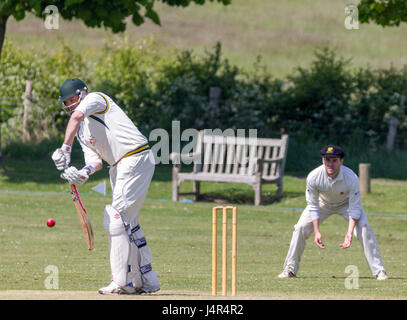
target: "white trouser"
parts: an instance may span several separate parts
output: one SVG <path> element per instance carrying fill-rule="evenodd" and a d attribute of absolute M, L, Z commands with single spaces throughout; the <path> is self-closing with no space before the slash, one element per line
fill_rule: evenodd
<path fill-rule="evenodd" d="M 307 207 L 306 207 L 297 223 L 294 227 L 294 231 L 292 237 L 289 249 L 284 264 L 284 270 L 294 272 L 292 273 L 297 274 L 301 257 L 305 248 L 306 239 L 308 239 L 313 232 L 313 226 L 311 216 Z M 373 275 L 377 275 L 380 271 L 385 270 L 382 260 L 378 244 L 374 234 L 368 223 L 366 213 L 362 210 L 360 218 L 357 222 L 354 231 L 355 236 L 359 239 L 363 249 L 367 263 Z M 333 210 L 328 208 L 320 207 L 320 224 L 328 217 L 332 214 L 339 214 L 349 222 L 349 216 L 346 205 L 341 208 Z"/>
<path fill-rule="evenodd" d="M 151 151 L 147 151 L 137 155 L 127 157 L 121 160 L 117 165 L 110 168 L 110 180 L 112 188 L 113 198 L 112 204 L 105 207 L 104 227 L 108 232 L 109 238 L 110 261 L 112 274 L 112 278 L 118 285 L 123 286 L 131 282 L 136 288 L 141 288 L 149 290 L 155 290 L 159 288 L 158 278 L 151 266 L 152 255 L 147 243 L 143 232 L 139 224 L 139 212 L 146 197 L 151 180 L 155 169 L 154 158 Z"/>

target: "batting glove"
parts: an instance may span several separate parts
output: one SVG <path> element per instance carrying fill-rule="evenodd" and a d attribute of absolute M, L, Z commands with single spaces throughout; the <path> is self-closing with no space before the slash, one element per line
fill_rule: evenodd
<path fill-rule="evenodd" d="M 71 146 L 67 145 L 68 144 L 63 144 L 61 148 L 56 149 L 52 155 L 52 160 L 53 160 L 55 164 L 57 169 L 61 171 L 67 168 L 70 162 L 71 158 L 71 150 L 72 150 Z"/>
<path fill-rule="evenodd" d="M 62 178 L 68 181 L 71 185 L 74 184 L 77 186 L 80 186 L 84 184 L 89 178 L 88 170 L 87 169 L 83 169 L 79 170 L 72 166 L 67 169 L 65 169 L 64 173 L 61 174 L 61 178 Z"/>

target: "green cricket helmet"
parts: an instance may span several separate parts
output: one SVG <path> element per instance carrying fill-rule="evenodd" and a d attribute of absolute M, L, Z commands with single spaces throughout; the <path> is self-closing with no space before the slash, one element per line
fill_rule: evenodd
<path fill-rule="evenodd" d="M 60 95 L 59 97 L 59 101 L 63 103 L 66 100 L 76 95 L 80 94 L 81 90 L 88 90 L 86 84 L 81 80 L 77 78 L 72 78 L 67 80 L 60 86 L 59 91 Z"/>

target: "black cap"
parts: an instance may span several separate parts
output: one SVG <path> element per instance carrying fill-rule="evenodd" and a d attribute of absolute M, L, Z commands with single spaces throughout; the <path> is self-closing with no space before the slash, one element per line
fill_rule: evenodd
<path fill-rule="evenodd" d="M 338 146 L 334 145 L 327 145 L 320 150 L 320 153 L 322 157 L 333 157 L 344 158 L 344 152 L 342 148 Z"/>

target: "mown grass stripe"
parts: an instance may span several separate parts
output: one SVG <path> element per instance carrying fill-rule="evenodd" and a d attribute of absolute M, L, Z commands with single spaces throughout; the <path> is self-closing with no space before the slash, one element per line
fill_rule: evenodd
<path fill-rule="evenodd" d="M 69 193 L 57 192 L 39 192 L 31 191 L 9 190 L 0 190 L 0 193 L 7 194 L 11 194 L 34 195 L 69 195 Z M 271 210 L 290 211 L 303 211 L 304 208 L 271 206 L 260 205 L 256 208 L 266 208 Z M 383 213 L 367 212 L 367 215 L 376 216 L 402 217 L 407 217 L 407 214 L 399 213 Z M 80 193 L 87 197 L 111 197 L 111 193 L 104 196 L 102 194 Z M 171 202 L 171 200 L 165 199 L 158 199 L 146 198 L 146 200 L 150 201 L 167 202 Z M 181 202 L 184 204 L 194 204 L 194 202 Z M 254 207 L 251 205 L 239 204 L 239 206 L 249 206 Z"/>

